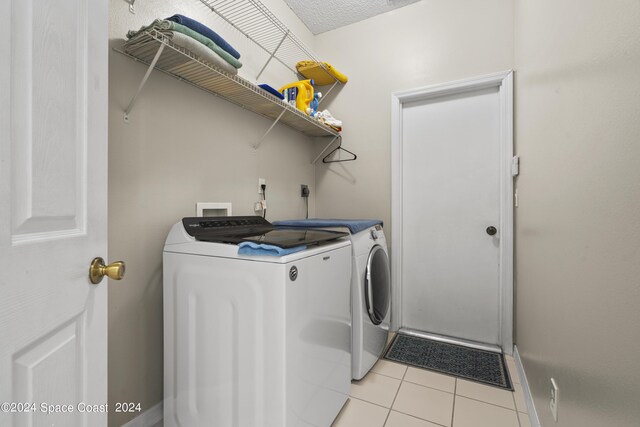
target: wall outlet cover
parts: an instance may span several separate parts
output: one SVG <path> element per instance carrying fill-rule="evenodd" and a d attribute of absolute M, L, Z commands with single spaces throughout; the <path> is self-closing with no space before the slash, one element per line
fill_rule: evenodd
<path fill-rule="evenodd" d="M 232 203 L 228 202 L 223 203 L 213 202 L 196 202 L 196 217 L 227 216 L 232 216 Z"/>

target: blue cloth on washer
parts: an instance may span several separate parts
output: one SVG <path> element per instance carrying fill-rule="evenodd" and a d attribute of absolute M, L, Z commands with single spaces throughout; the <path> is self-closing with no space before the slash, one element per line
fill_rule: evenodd
<path fill-rule="evenodd" d="M 383 226 L 383 221 L 372 219 L 313 219 L 290 220 L 274 221 L 273 225 L 280 227 L 313 228 L 342 227 L 348 228 L 352 235 L 379 224 Z"/>
<path fill-rule="evenodd" d="M 207 26 L 193 19 L 179 14 L 172 15 L 165 20 L 176 22 L 189 28 L 213 41 L 215 44 L 235 58 L 240 59 L 240 53 L 236 50 L 223 38 Z"/>
<path fill-rule="evenodd" d="M 241 242 L 238 246 L 238 254 L 245 255 L 270 256 L 283 256 L 304 250 L 307 247 L 304 245 L 291 248 L 282 248 L 277 246 L 265 244 L 261 244 L 253 242 Z"/>

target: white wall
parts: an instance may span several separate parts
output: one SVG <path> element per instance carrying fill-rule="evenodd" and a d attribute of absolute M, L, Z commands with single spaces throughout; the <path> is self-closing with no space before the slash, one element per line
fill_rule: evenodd
<path fill-rule="evenodd" d="M 638 426 L 640 422 L 640 211 L 640 3 L 636 0 L 609 2 L 598 0 L 517 0 L 515 9 L 516 47 L 516 146 L 521 158 L 521 174 L 517 181 L 520 206 L 516 211 L 516 284 L 517 341 L 542 425 L 565 427 Z M 548 405 L 550 377 L 556 378 L 560 390 L 559 417 L 557 425 L 551 416 Z"/>
<path fill-rule="evenodd" d="M 317 35 L 316 48 L 319 56 L 326 58 L 350 79 L 338 94 L 330 93 L 327 106 L 334 116 L 344 121 L 343 146 L 357 154 L 358 160 L 348 163 L 321 164 L 317 168 L 317 215 L 324 217 L 349 217 L 378 218 L 384 220 L 386 235 L 391 235 L 390 141 L 391 93 L 397 91 L 509 69 L 513 67 L 513 15 L 512 0 L 452 0 L 446 1 L 425 0 L 336 30 Z"/>
<path fill-rule="evenodd" d="M 147 67 L 111 50 L 110 54 L 109 139 L 109 260 L 125 260 L 128 273 L 123 281 L 109 283 L 109 402 L 141 402 L 144 411 L 162 399 L 163 358 L 162 335 L 162 246 L 170 226 L 183 217 L 195 215 L 195 203 L 199 201 L 232 202 L 234 215 L 253 215 L 253 202 L 258 201 L 257 186 L 259 177 L 267 179 L 268 219 L 299 218 L 305 215 L 304 201 L 300 196 L 300 183 L 311 187 L 310 210 L 314 212 L 315 170 L 311 163 L 314 145 L 307 137 L 282 125 L 277 125 L 257 151 L 251 145 L 269 128 L 270 121 L 157 71 L 152 74 L 133 110 L 130 124 L 123 123 L 123 111 L 140 83 Z M 252 81 L 263 63 L 264 53 L 255 49 L 249 41 L 221 22 L 198 1 L 150 0 L 135 2 L 136 14 L 129 14 L 127 1 L 110 0 L 110 29 L 111 47 L 120 46 L 127 30 L 136 29 L 158 17 L 163 18 L 179 12 L 209 24 L 241 52 L 244 64 L 239 73 Z M 312 36 L 281 0 L 264 2 L 307 43 L 313 43 Z M 276 87 L 295 79 L 292 73 L 285 72 L 271 65 L 261 81 Z M 137 414 L 118 414 L 110 412 L 109 426 L 120 426 Z"/>

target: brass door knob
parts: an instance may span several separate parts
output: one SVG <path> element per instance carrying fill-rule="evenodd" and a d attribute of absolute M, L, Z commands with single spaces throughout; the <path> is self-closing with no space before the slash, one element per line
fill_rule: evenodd
<path fill-rule="evenodd" d="M 104 261 L 101 257 L 97 257 L 92 260 L 90 267 L 89 276 L 91 283 L 96 284 L 100 283 L 102 279 L 105 275 L 114 280 L 120 280 L 124 277 L 125 271 L 125 265 L 123 261 L 114 262 L 108 265 L 104 265 Z"/>

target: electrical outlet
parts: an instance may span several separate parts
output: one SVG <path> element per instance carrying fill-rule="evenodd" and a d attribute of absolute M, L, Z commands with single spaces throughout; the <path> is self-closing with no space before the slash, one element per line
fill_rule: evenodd
<path fill-rule="evenodd" d="M 558 406 L 559 394 L 559 390 L 556 381 L 551 377 L 550 400 L 549 404 L 552 415 L 555 421 L 557 422 L 558 418 L 557 414 Z"/>
<path fill-rule="evenodd" d="M 302 184 L 301 185 L 301 197 L 306 198 L 308 198 L 310 193 L 310 191 L 308 187 L 308 185 Z"/>
<path fill-rule="evenodd" d="M 265 185 L 266 187 L 266 179 L 262 178 L 259 178 L 258 181 L 258 194 L 263 194 L 262 185 Z"/>

